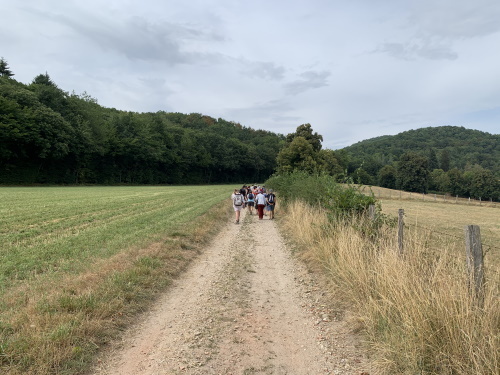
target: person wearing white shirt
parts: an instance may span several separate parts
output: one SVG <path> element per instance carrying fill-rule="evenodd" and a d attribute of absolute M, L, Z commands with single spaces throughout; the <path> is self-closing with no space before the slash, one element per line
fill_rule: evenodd
<path fill-rule="evenodd" d="M 264 209 L 266 205 L 266 198 L 261 189 L 255 198 L 256 206 L 257 204 L 257 209 L 259 217 L 259 220 L 262 220 L 264 215 Z"/>

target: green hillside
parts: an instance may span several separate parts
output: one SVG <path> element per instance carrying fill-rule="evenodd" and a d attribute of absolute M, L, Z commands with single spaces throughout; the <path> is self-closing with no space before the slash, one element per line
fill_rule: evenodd
<path fill-rule="evenodd" d="M 29 84 L 24 84 L 9 77 L 0 77 L 0 184 L 182 184 L 252 182 L 264 180 L 275 171 L 276 157 L 284 141 L 285 136 L 262 130 L 255 130 L 237 123 L 196 113 L 187 114 L 166 112 L 144 113 L 129 112 L 100 106 L 95 99 L 86 94 L 81 95 L 69 94 L 58 87 L 47 74 L 40 74 Z"/>
<path fill-rule="evenodd" d="M 393 136 L 382 136 L 362 141 L 343 149 L 350 154 L 352 165 L 359 165 L 363 162 L 375 162 L 384 165 L 397 160 L 404 152 L 413 151 L 428 157 L 432 164 L 434 157 L 438 160 L 434 167 L 446 170 L 454 168 L 463 169 L 476 164 L 500 176 L 500 135 L 454 126 L 441 126 L 439 127 L 430 127 L 407 131 Z M 448 165 L 440 165 L 446 162 L 446 153 L 450 161 Z"/>

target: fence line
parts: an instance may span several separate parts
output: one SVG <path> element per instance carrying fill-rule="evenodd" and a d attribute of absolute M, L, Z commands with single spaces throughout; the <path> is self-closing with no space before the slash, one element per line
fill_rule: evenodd
<path fill-rule="evenodd" d="M 420 224 L 416 225 L 418 224 L 405 223 L 405 225 L 409 227 L 413 227 L 417 229 L 424 229 L 429 231 L 433 233 L 437 233 L 441 235 L 453 238 L 462 241 L 463 239 L 464 238 L 453 234 L 443 232 L 427 226 Z M 497 247 L 493 245 L 485 243 L 482 245 L 492 249 L 500 250 L 500 247 Z"/>
<path fill-rule="evenodd" d="M 429 194 L 402 191 L 374 186 L 363 186 L 360 191 L 365 193 L 365 190 L 371 190 L 377 199 L 383 198 L 405 200 L 414 200 L 440 202 L 468 205 L 500 208 L 500 203 L 492 200 L 493 199 L 482 200 L 481 198 L 478 200 L 470 198 L 463 198 L 456 196 L 452 196 L 449 194 L 437 194 L 433 193 Z"/>
<path fill-rule="evenodd" d="M 474 299 L 475 303 L 478 307 L 482 308 L 484 303 L 484 290 L 485 286 L 484 263 L 484 254 L 482 249 L 482 245 L 480 233 L 480 227 L 476 225 L 468 225 L 464 227 L 465 237 L 465 257 L 468 274 L 468 285 L 471 295 Z M 404 247 L 404 209 L 398 209 L 398 252 L 401 257 L 403 255 Z M 433 230 L 424 226 L 419 227 L 437 232 L 448 237 L 457 238 L 457 236 Z M 374 210 L 375 206 L 371 205 L 369 210 L 370 214 L 369 217 L 373 220 L 376 218 L 371 214 Z"/>

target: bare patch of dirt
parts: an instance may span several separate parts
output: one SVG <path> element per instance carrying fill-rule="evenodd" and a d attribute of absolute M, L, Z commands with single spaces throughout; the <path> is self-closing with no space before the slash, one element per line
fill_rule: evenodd
<path fill-rule="evenodd" d="M 293 258 L 277 229 L 276 223 L 266 218 L 262 220 L 243 212 L 241 225 L 230 223 L 187 271 L 158 302 L 154 308 L 142 317 L 140 322 L 126 333 L 122 341 L 103 355 L 93 373 L 97 375 L 218 374 L 230 375 L 273 374 L 309 375 L 314 374 L 369 374 L 368 362 L 359 344 L 358 338 L 350 333 L 342 312 L 335 309 L 328 300 L 326 292 L 300 262 Z"/>

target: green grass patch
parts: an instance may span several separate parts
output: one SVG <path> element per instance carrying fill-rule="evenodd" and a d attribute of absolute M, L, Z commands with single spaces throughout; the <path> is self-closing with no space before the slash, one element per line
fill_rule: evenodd
<path fill-rule="evenodd" d="M 0 188 L 0 343 L 0 373 L 17 374 L 76 374 L 88 367 L 98 350 L 117 335 L 132 319 L 134 315 L 147 307 L 158 293 L 168 286 L 172 278 L 177 276 L 199 252 L 203 244 L 216 233 L 229 217 L 230 204 L 225 201 L 232 191 L 232 186 L 183 186 L 179 187 L 64 187 Z"/>

